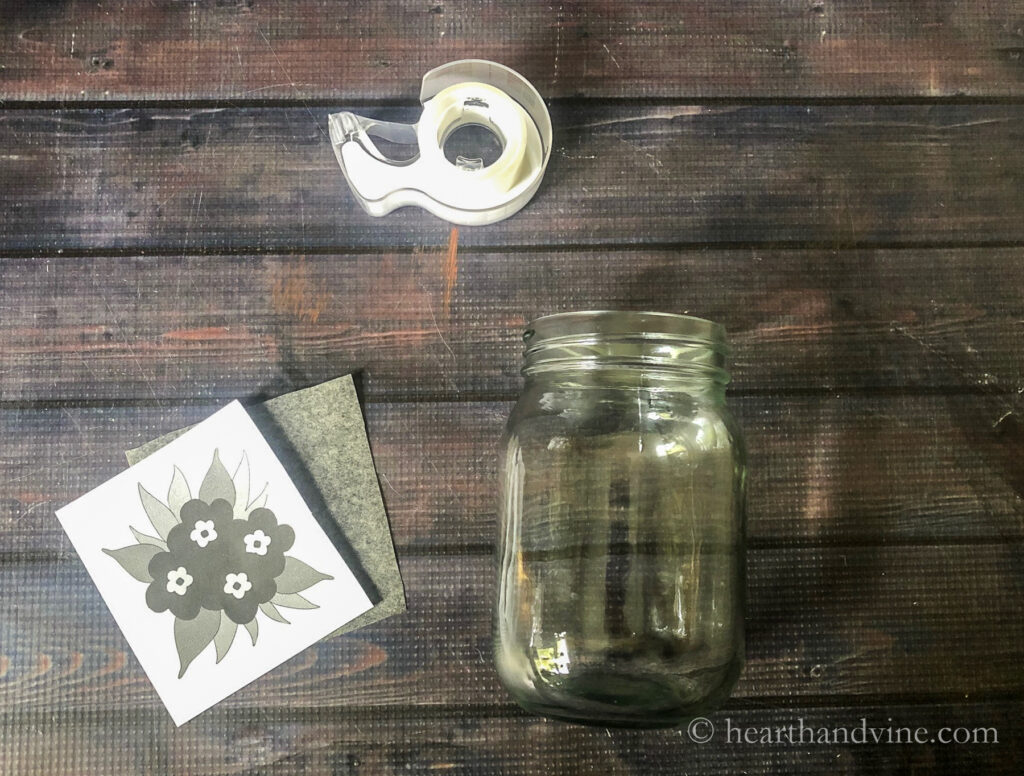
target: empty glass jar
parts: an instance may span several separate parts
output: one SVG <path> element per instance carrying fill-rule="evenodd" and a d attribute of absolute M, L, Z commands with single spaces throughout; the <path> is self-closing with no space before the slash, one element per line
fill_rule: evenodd
<path fill-rule="evenodd" d="M 499 570 L 494 647 L 499 677 L 518 703 L 530 711 L 577 722 L 636 727 L 674 725 L 713 707 L 728 695 L 741 669 L 743 650 L 745 458 L 741 436 L 724 403 L 726 335 L 722 326 L 696 318 L 658 313 L 582 312 L 545 316 L 530 324 L 525 334 L 525 388 L 509 420 L 500 455 Z"/>

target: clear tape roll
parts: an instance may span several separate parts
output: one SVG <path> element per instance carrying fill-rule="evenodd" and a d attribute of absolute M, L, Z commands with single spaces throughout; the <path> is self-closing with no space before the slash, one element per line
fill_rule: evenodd
<path fill-rule="evenodd" d="M 462 60 L 444 65 L 424 75 L 421 91 L 423 111 L 417 124 L 408 125 L 379 121 L 347 112 L 329 115 L 330 138 L 338 161 L 357 201 L 371 215 L 382 216 L 401 206 L 416 205 L 450 222 L 467 225 L 490 224 L 513 215 L 530 200 L 540 185 L 551 151 L 551 122 L 545 104 L 532 85 L 516 72 L 496 63 L 479 60 Z M 503 146 L 499 156 L 491 165 L 454 164 L 445 157 L 443 145 L 452 132 L 464 125 L 481 125 L 495 134 Z M 416 157 L 403 161 L 388 158 L 373 141 L 374 137 L 396 143 L 419 146 Z"/>

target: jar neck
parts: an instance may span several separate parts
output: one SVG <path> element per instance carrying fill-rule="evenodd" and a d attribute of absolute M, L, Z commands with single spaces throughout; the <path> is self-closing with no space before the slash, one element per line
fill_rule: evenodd
<path fill-rule="evenodd" d="M 538 319 L 529 325 L 524 336 L 525 347 L 523 371 L 528 383 L 555 383 L 569 387 L 590 388 L 647 389 L 651 391 L 675 391 L 712 399 L 722 397 L 730 376 L 725 369 L 726 347 L 724 329 L 717 324 L 698 318 L 658 313 L 600 312 L 558 314 Z"/>
<path fill-rule="evenodd" d="M 527 394 L 533 390 L 548 391 L 604 390 L 637 392 L 652 396 L 659 395 L 683 394 L 701 403 L 716 404 L 722 403 L 725 398 L 725 385 L 714 381 L 684 377 L 668 372 L 661 372 L 639 368 L 615 368 L 608 365 L 596 368 L 578 369 L 571 368 L 530 374 L 525 374 L 526 380 L 524 390 Z"/>

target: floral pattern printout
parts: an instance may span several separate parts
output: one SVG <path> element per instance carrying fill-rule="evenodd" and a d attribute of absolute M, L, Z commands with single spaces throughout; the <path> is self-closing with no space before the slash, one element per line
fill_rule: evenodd
<path fill-rule="evenodd" d="M 125 472 L 59 511 L 57 515 L 134 651 L 174 719 L 179 725 L 370 608 L 372 604 L 312 514 L 245 410 L 236 402 L 226 407 Z"/>

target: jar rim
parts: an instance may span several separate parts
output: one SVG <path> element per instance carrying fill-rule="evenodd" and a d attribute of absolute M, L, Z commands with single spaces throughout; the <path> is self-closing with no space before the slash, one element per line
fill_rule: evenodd
<path fill-rule="evenodd" d="M 638 311 L 593 310 L 549 315 L 531 321 L 523 335 L 525 347 L 522 373 L 526 376 L 567 371 L 641 368 L 650 379 L 662 373 L 668 379 L 685 379 L 725 385 L 730 379 L 724 365 L 729 352 L 724 326 L 705 319 L 669 313 Z"/>
<path fill-rule="evenodd" d="M 533 319 L 527 325 L 523 337 L 524 342 L 528 344 L 548 338 L 588 334 L 608 335 L 637 334 L 653 334 L 679 338 L 704 344 L 716 350 L 726 351 L 726 331 L 724 326 L 709 320 L 689 315 L 652 311 L 585 310 L 550 314 Z"/>

